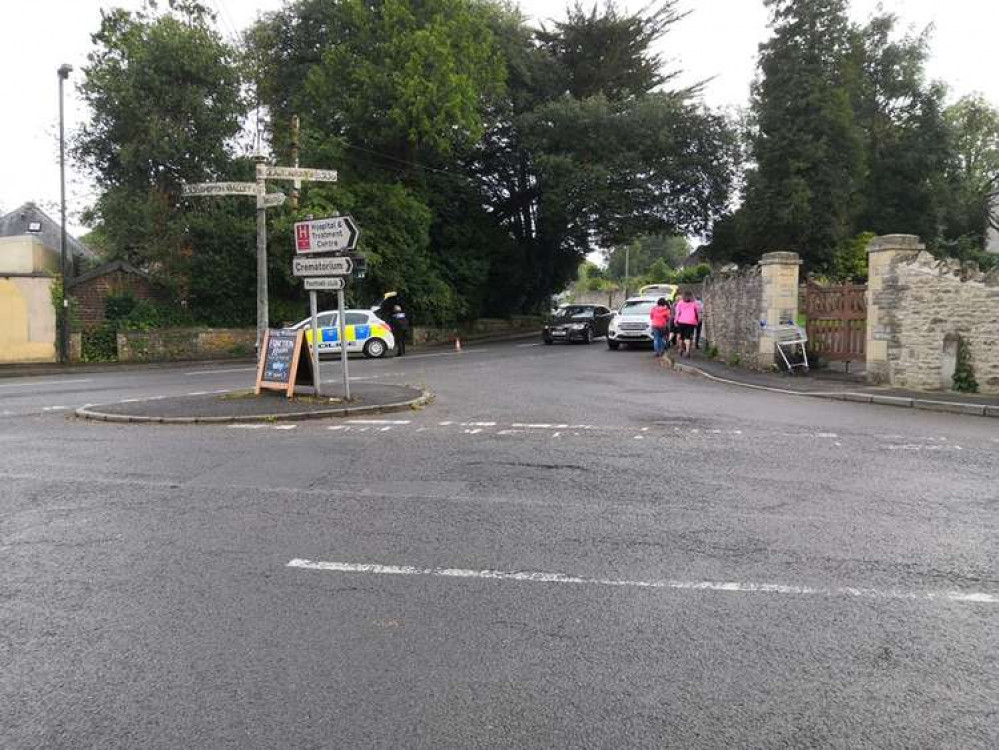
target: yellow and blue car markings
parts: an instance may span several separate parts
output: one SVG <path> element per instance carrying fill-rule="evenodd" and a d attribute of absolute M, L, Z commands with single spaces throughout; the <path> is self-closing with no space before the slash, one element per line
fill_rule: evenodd
<path fill-rule="evenodd" d="M 365 324 L 363 325 L 347 325 L 345 330 L 348 347 L 352 344 L 362 344 L 370 338 L 375 337 L 387 340 L 391 330 L 386 326 L 375 324 Z M 339 346 L 339 327 L 323 327 L 319 329 L 320 339 L 320 346 Z M 308 344 L 312 344 L 312 329 L 307 327 L 305 333 Z"/>

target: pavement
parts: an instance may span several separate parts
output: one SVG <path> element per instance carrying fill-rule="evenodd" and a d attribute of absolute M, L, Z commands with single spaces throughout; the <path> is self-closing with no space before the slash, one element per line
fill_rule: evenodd
<path fill-rule="evenodd" d="M 11 379 L 0 383 L 0 746 L 6 748 L 343 747 L 472 748 L 994 748 L 999 725 L 999 506 L 996 501 L 998 432 L 992 420 L 756 390 L 659 367 L 649 351 L 610 351 L 603 344 L 547 347 L 524 341 L 356 363 L 354 382 L 409 385 L 436 393 L 432 407 L 403 413 L 285 423 L 175 426 L 91 422 L 69 416 L 84 404 L 252 387 L 254 368 L 217 366 Z M 332 385 L 339 374 L 334 364 L 323 368 Z"/>
<path fill-rule="evenodd" d="M 966 394 L 948 391 L 919 391 L 880 386 L 869 385 L 862 373 L 846 373 L 842 370 L 814 369 L 805 374 L 798 370 L 792 375 L 785 372 L 758 372 L 731 366 L 719 360 L 706 358 L 703 350 L 695 350 L 691 359 L 677 358 L 674 352 L 670 356 L 675 366 L 720 381 L 757 389 L 765 389 L 797 395 L 898 407 L 950 412 L 972 416 L 999 417 L 999 395 Z"/>

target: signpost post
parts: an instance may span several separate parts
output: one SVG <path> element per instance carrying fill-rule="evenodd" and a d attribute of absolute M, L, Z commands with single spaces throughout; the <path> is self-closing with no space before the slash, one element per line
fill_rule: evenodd
<path fill-rule="evenodd" d="M 343 379 L 344 399 L 351 400 L 349 374 L 345 302 L 346 279 L 354 269 L 353 258 L 341 254 L 356 249 L 359 231 L 352 217 L 345 215 L 295 223 L 294 234 L 297 255 L 293 259 L 293 275 L 304 279 L 305 289 L 309 291 L 313 331 L 313 355 L 316 359 L 315 369 L 318 374 L 318 343 L 316 294 L 318 290 L 337 291 L 338 333 Z M 311 171 L 281 168 L 281 178 L 290 178 Z"/>
<path fill-rule="evenodd" d="M 337 171 L 308 168 L 268 166 L 264 156 L 258 155 L 256 159 L 256 182 L 246 182 L 193 183 L 183 186 L 183 195 L 187 197 L 202 196 L 228 196 L 235 195 L 256 197 L 257 261 L 257 349 L 258 357 L 262 355 L 264 337 L 269 325 L 269 314 L 267 265 L 266 209 L 281 206 L 287 197 L 282 193 L 266 193 L 266 180 L 291 180 L 297 192 L 301 182 L 336 182 Z"/>

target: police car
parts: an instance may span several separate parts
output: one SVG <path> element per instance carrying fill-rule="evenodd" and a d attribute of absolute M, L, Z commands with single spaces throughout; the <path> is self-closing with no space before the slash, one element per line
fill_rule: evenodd
<path fill-rule="evenodd" d="M 345 310 L 347 353 L 361 353 L 370 358 L 382 358 L 387 352 L 395 350 L 395 340 L 389 325 L 372 312 L 365 310 Z M 336 353 L 340 353 L 338 311 L 325 311 L 318 314 L 319 350 L 320 355 Z M 291 327 L 296 330 L 305 329 L 307 342 L 312 343 L 311 316 Z"/>

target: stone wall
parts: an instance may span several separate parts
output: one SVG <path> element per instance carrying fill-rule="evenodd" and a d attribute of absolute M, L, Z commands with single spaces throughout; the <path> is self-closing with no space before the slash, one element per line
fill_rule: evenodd
<path fill-rule="evenodd" d="M 129 361 L 192 360 L 252 356 L 255 351 L 256 330 L 252 328 L 242 329 L 179 328 L 144 331 L 122 331 L 117 334 L 118 361 Z"/>
<path fill-rule="evenodd" d="M 456 327 L 445 328 L 424 326 L 414 326 L 411 332 L 412 342 L 417 345 L 452 342 L 457 338 L 470 341 L 477 339 L 518 335 L 536 332 L 540 334 L 543 323 L 541 318 L 536 316 L 513 316 L 508 319 L 495 319 L 485 318 L 464 323 Z"/>
<path fill-rule="evenodd" d="M 759 357 L 761 333 L 760 321 L 764 319 L 763 282 L 762 269 L 758 266 L 723 273 L 717 273 L 708 278 L 703 285 L 704 319 L 704 335 L 710 345 L 717 347 L 721 360 L 728 362 L 738 362 L 744 366 L 756 369 L 761 366 Z"/>
<path fill-rule="evenodd" d="M 975 265 L 952 260 L 938 260 L 924 250 L 916 237 L 896 235 L 876 238 L 869 248 L 871 279 L 868 292 L 868 376 L 872 381 L 917 390 L 951 389 L 958 339 L 967 342 L 974 371 L 982 393 L 999 393 L 999 269 L 987 274 L 981 273 Z"/>
<path fill-rule="evenodd" d="M 801 262 L 798 255 L 792 252 L 772 252 L 761 256 L 758 266 L 746 269 L 715 273 L 703 283 L 704 320 L 705 336 L 709 344 L 718 348 L 719 356 L 725 361 L 752 369 L 771 370 L 778 362 L 775 336 L 778 325 L 796 322 L 798 307 L 798 281 Z"/>

